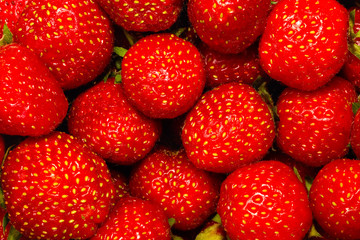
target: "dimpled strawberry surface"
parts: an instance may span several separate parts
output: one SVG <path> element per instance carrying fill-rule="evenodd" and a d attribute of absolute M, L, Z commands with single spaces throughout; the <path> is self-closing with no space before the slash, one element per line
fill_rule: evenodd
<path fill-rule="evenodd" d="M 0 184 L 0 240 L 287 240 L 360 240 L 359 225 L 360 101 L 360 0 L 191 0 L 0 0 L 0 157 L 1 161 Z"/>

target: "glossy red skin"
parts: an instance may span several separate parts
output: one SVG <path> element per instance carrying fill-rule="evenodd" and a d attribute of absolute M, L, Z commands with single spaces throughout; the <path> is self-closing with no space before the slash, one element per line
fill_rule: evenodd
<path fill-rule="evenodd" d="M 290 87 L 305 90 L 314 90 L 330 81 L 341 68 L 346 60 L 347 51 L 348 21 L 349 19 L 347 11 L 342 5 L 335 0 L 322 0 L 318 1 L 306 0 L 283 0 L 275 5 L 268 18 L 264 33 L 261 38 L 259 47 L 260 61 L 262 67 L 269 76 L 277 80 Z"/>
<path fill-rule="evenodd" d="M 114 78 L 110 78 L 106 82 L 102 81 L 80 94 L 72 104 L 69 112 L 68 121 L 68 129 L 71 134 L 83 140 L 90 149 L 97 153 L 107 161 L 122 165 L 130 165 L 142 159 L 154 146 L 161 132 L 161 127 L 160 123 L 145 116 L 131 105 L 124 94 L 121 85 L 114 83 Z"/>
<path fill-rule="evenodd" d="M 162 34 L 154 34 L 141 39 L 128 50 L 122 61 L 122 82 L 125 93 L 128 97 L 130 102 L 144 114 L 152 118 L 174 118 L 183 114 L 191 108 L 202 94 L 206 81 L 203 61 L 199 52 L 195 46 L 188 42 L 172 34 L 164 33 Z"/>
<path fill-rule="evenodd" d="M 311 188 L 309 197 L 314 218 L 326 233 L 337 239 L 348 240 L 360 239 L 360 226 L 357 224 L 360 220 L 359 214 L 360 206 L 359 199 L 360 195 L 358 190 L 359 188 L 359 184 L 358 177 L 360 173 L 360 162 L 356 160 L 344 159 L 338 159 L 329 163 L 322 168 L 314 180 Z"/>
<path fill-rule="evenodd" d="M 53 130 L 62 122 L 66 115 L 68 108 L 68 103 L 64 93 L 60 86 L 54 77 L 41 61 L 30 51 L 26 48 L 16 43 L 13 43 L 0 48 L 0 83 L 0 87 L 2 90 L 0 94 L 0 133 L 10 135 L 33 136 L 38 136 L 50 133 Z"/>
<path fill-rule="evenodd" d="M 119 239 L 124 240 L 143 239 L 164 240 L 171 240 L 169 221 L 168 220 L 164 212 L 159 206 L 154 204 L 149 201 L 133 197 L 124 197 L 115 206 L 105 223 L 99 229 L 94 237 L 90 238 L 91 240 Z"/>
<path fill-rule="evenodd" d="M 168 218 L 174 218 L 176 222 L 173 226 L 174 229 L 183 230 L 190 230 L 201 226 L 215 211 L 218 198 L 218 194 L 219 188 L 214 178 L 208 173 L 195 167 L 188 159 L 184 151 L 174 151 L 164 148 L 157 148 L 136 166 L 131 174 L 129 183 L 131 195 L 143 198 L 148 199 L 162 206 Z"/>
<path fill-rule="evenodd" d="M 62 1 L 52 0 L 35 0 L 25 8 L 16 26 L 16 31 L 14 31 L 14 39 L 36 53 L 51 71 L 60 83 L 63 89 L 72 89 L 85 84 L 93 80 L 104 71 L 105 67 L 110 63 L 113 46 L 113 31 L 111 21 L 98 5 L 91 0 L 89 1 L 66 0 Z"/>
<path fill-rule="evenodd" d="M 268 107 L 259 94 L 254 88 L 246 84 L 238 83 L 227 83 L 205 93 L 195 106 L 188 114 L 186 118 L 182 133 L 182 141 L 187 154 L 190 160 L 199 168 L 214 172 L 223 173 L 229 173 L 241 166 L 261 159 L 272 145 L 275 135 L 274 122 L 272 116 Z"/>
<path fill-rule="evenodd" d="M 0 13 L 1 11 L 0 20 L 0 39 L 2 38 L 3 34 L 3 28 L 4 24 L 6 24 L 11 32 L 15 29 L 15 25 L 23 10 L 29 0 L 1 0 L 0 3 Z"/>
<path fill-rule="evenodd" d="M 128 31 L 151 32 L 158 32 L 170 28 L 177 20 L 182 9 L 184 2 L 183 0 L 154 0 L 150 2 L 142 0 L 138 1 L 121 0 L 119 1 L 97 0 L 97 1 L 104 9 L 115 23 Z"/>
<path fill-rule="evenodd" d="M 351 131 L 351 135 L 350 140 L 351 147 L 355 154 L 358 159 L 360 158 L 360 111 L 357 111 L 354 119 Z"/>
<path fill-rule="evenodd" d="M 204 59 L 206 75 L 207 75 L 206 86 L 210 88 L 213 88 L 226 83 L 235 81 L 245 83 L 250 85 L 254 83 L 255 80 L 265 74 L 261 68 L 260 65 L 256 46 L 252 46 L 246 49 L 242 53 L 236 54 L 223 54 L 216 51 L 210 48 L 207 45 L 203 44 L 199 47 Z"/>
<path fill-rule="evenodd" d="M 229 175 L 222 184 L 217 210 L 221 218 L 222 223 L 230 239 L 257 239 L 268 240 L 277 239 L 281 240 L 298 239 L 303 239 L 306 235 L 312 224 L 312 217 L 306 190 L 294 173 L 292 169 L 283 163 L 276 161 L 261 161 L 247 166 L 241 167 Z"/>
<path fill-rule="evenodd" d="M 360 59 L 358 58 L 349 51 L 348 53 L 348 57 L 344 65 L 343 64 L 342 72 L 343 76 L 350 81 L 359 89 L 360 89 Z M 358 7 L 354 7 L 356 8 L 349 9 L 349 11 L 354 10 L 355 10 L 355 17 L 353 30 L 355 34 L 356 33 L 360 31 L 360 8 Z M 360 39 L 358 38 L 353 39 L 349 38 L 349 44 L 355 44 L 360 45 Z"/>
<path fill-rule="evenodd" d="M 278 145 L 281 150 L 296 160 L 311 166 L 319 167 L 335 159 L 343 157 L 348 151 L 348 145 L 350 141 L 350 132 L 353 119 L 352 104 L 356 99 L 356 94 L 354 86 L 346 80 L 336 76 L 333 80 L 323 87 L 310 92 L 288 88 L 283 91 L 279 98 L 277 105 L 277 113 L 279 117 L 277 140 Z"/>
<path fill-rule="evenodd" d="M 235 0 L 230 0 L 219 2 L 215 0 L 190 0 L 187 9 L 189 20 L 202 41 L 217 51 L 224 53 L 231 53 L 235 54 L 241 52 L 254 43 L 258 37 L 262 34 L 268 14 L 270 10 L 270 0 L 243 0 L 239 1 Z"/>
<path fill-rule="evenodd" d="M 115 190 L 105 161 L 83 146 L 81 142 L 68 134 L 60 132 L 54 132 L 49 135 L 36 138 L 28 138 L 23 141 L 10 152 L 4 163 L 1 182 L 4 193 L 5 204 L 9 215 L 10 222 L 26 237 L 36 239 L 86 239 L 95 234 L 99 224 L 103 222 L 109 213 Z"/>

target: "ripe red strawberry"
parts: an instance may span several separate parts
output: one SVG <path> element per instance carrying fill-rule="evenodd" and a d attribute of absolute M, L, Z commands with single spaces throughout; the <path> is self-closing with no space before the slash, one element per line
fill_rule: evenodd
<path fill-rule="evenodd" d="M 153 32 L 157 32 L 168 29 L 175 23 L 178 18 L 183 6 L 183 0 L 158 0 L 149 2 L 145 1 L 134 1 L 120 0 L 118 1 L 98 0 L 97 1 L 104 9 L 115 23 L 128 31 Z"/>
<path fill-rule="evenodd" d="M 30 0 L 0 0 L 0 13 L 1 11 L 0 20 L 0 40 L 3 36 L 3 26 L 6 24 L 11 32 L 15 29 L 15 25 L 23 10 L 29 1 Z"/>
<path fill-rule="evenodd" d="M 110 61 L 113 48 L 113 32 L 111 22 L 107 16 L 96 3 L 92 1 L 62 0 L 34 0 L 26 6 L 16 26 L 16 31 L 14 31 L 14 39 L 35 52 L 53 73 L 64 89 L 72 89 L 89 82 L 95 79 L 98 75 L 102 73 Z"/>
<path fill-rule="evenodd" d="M 338 159 L 329 163 L 323 167 L 315 178 L 311 187 L 309 197 L 314 218 L 326 233 L 337 239 L 348 240 L 360 239 L 360 228 L 358 223 L 360 219 L 359 213 L 360 209 L 359 197 L 360 198 L 358 177 L 360 174 L 360 162 L 356 160 L 344 159 Z"/>
<path fill-rule="evenodd" d="M 335 77 L 334 79 L 324 86 L 314 91 L 305 91 L 289 88 L 285 89 L 280 96 L 277 105 L 277 111 L 279 118 L 277 134 L 277 142 L 280 149 L 285 153 L 297 160 L 311 166 L 321 166 L 335 159 L 343 157 L 347 153 L 350 140 L 350 134 L 353 118 L 352 103 L 356 101 L 356 94 L 354 86 L 349 82 L 339 77 Z"/>
<path fill-rule="evenodd" d="M 113 183 L 104 160 L 83 146 L 81 142 L 70 135 L 60 132 L 54 132 L 49 135 L 36 138 L 28 138 L 23 141 L 10 152 L 5 161 L 2 171 L 1 182 L 4 193 L 5 203 L 11 224 L 27 238 L 36 239 L 86 239 L 95 234 L 99 224 L 103 222 L 108 215 L 115 192 Z"/>
<path fill-rule="evenodd" d="M 360 111 L 357 111 L 355 115 L 354 120 L 352 126 L 350 138 L 350 144 L 353 151 L 358 159 L 360 159 Z"/>
<path fill-rule="evenodd" d="M 223 53 L 240 53 L 255 42 L 258 37 L 262 34 L 271 4 L 270 0 L 230 0 L 220 2 L 216 0 L 190 0 L 188 4 L 187 10 L 190 21 L 200 38 L 204 42 L 212 48 Z"/>
<path fill-rule="evenodd" d="M 63 91 L 54 77 L 41 61 L 31 51 L 20 45 L 13 43 L 0 48 L 0 83 L 1 92 L 0 93 L 0 133 L 10 135 L 33 136 L 37 136 L 49 133 L 59 125 L 65 117 L 68 109 L 68 103 Z"/>
<path fill-rule="evenodd" d="M 114 201 L 117 202 L 122 198 L 125 197 L 130 196 L 130 190 L 128 181 L 128 177 L 118 169 L 113 167 L 109 169 L 110 171 L 111 177 L 115 187 L 115 197 Z"/>
<path fill-rule="evenodd" d="M 154 204 L 149 201 L 133 197 L 124 197 L 115 206 L 106 222 L 100 227 L 95 236 L 90 239 L 93 240 L 98 240 L 117 239 L 126 240 L 141 239 L 164 240 L 171 240 L 169 221 L 168 220 L 164 212 L 159 206 Z"/>
<path fill-rule="evenodd" d="M 306 90 L 313 90 L 318 88 L 328 82 L 341 68 L 346 60 L 347 48 L 348 14 L 346 9 L 339 3 L 335 0 L 283 0 L 275 5 L 268 18 L 266 26 L 259 45 L 260 63 L 269 76 L 291 87 Z"/>
<path fill-rule="evenodd" d="M 183 129 L 182 136 L 183 145 L 190 160 L 198 167 L 210 171 L 224 173 L 233 171 L 242 165 L 259 160 L 263 157 L 272 145 L 275 135 L 274 122 L 272 116 L 268 107 L 256 90 L 247 84 L 237 83 L 228 83 L 205 93 L 201 99 L 187 115 Z"/>
<path fill-rule="evenodd" d="M 110 78 L 105 82 L 100 82 L 79 95 L 72 104 L 68 118 L 68 128 L 70 133 L 76 137 L 83 140 L 90 149 L 97 153 L 107 161 L 123 165 L 129 165 L 143 158 L 152 149 L 160 135 L 161 129 L 160 123 L 143 115 L 132 106 L 124 95 L 121 85 L 114 83 L 114 78 Z"/>
<path fill-rule="evenodd" d="M 128 50 L 123 59 L 121 72 L 123 88 L 131 103 L 142 112 L 146 115 L 153 118 L 174 118 L 186 112 L 191 108 L 201 95 L 203 91 L 205 83 L 205 78 L 204 67 L 201 55 L 195 46 L 188 42 L 172 34 L 164 33 L 162 34 L 154 34 L 141 39 Z"/>
<path fill-rule="evenodd" d="M 174 218 L 176 223 L 172 226 L 176 229 L 185 230 L 195 229 L 205 222 L 209 216 L 215 212 L 219 188 L 215 179 L 206 172 L 195 167 L 188 159 L 184 151 L 174 151 L 164 148 L 157 148 L 137 165 L 131 174 L 129 183 L 131 195 L 143 198 L 148 199 L 162 206 L 168 218 Z"/>
<path fill-rule="evenodd" d="M 206 86 L 210 88 L 213 88 L 225 83 L 236 81 L 248 84 L 252 84 L 260 77 L 264 76 L 265 74 L 260 66 L 259 60 L 257 52 L 257 47 L 254 45 L 246 49 L 242 53 L 236 54 L 223 54 L 216 51 L 210 48 L 206 44 L 201 44 L 200 51 L 204 58 L 206 75 L 207 75 Z"/>
<path fill-rule="evenodd" d="M 241 167 L 229 175 L 222 184 L 218 206 L 217 210 L 221 218 L 221 221 L 230 239 L 252 239 L 271 240 L 275 239 L 284 240 L 295 239 L 299 240 L 304 238 L 312 223 L 312 217 L 306 190 L 290 167 L 278 161 L 261 161 L 247 166 Z"/>
<path fill-rule="evenodd" d="M 350 10 L 350 20 L 349 33 L 350 33 L 348 45 L 349 52 L 348 53 L 348 57 L 342 69 L 342 73 L 344 77 L 350 81 L 360 90 L 360 38 L 356 35 L 360 30 L 360 7 L 355 7 Z"/>

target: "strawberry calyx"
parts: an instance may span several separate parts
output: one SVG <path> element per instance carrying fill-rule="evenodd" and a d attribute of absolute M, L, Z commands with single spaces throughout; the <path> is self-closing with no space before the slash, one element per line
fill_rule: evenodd
<path fill-rule="evenodd" d="M 356 32 L 356 34 L 354 30 L 355 22 L 356 9 L 354 9 L 350 11 L 349 16 L 349 33 L 350 39 L 348 43 L 348 48 L 351 53 L 359 59 L 360 59 L 360 46 L 356 43 L 356 39 L 360 37 L 360 31 Z"/>
<path fill-rule="evenodd" d="M 13 35 L 10 30 L 6 24 L 4 24 L 3 29 L 3 35 L 1 39 L 0 37 L 0 46 L 3 46 L 9 44 L 13 42 Z"/>

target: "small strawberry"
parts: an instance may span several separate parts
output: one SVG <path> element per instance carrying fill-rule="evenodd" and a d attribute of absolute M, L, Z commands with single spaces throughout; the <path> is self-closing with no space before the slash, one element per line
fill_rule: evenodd
<path fill-rule="evenodd" d="M 109 217 L 99 229 L 94 237 L 90 238 L 90 240 L 114 240 L 118 239 L 125 240 L 141 239 L 162 240 L 171 240 L 170 230 L 170 226 L 167 218 L 163 210 L 159 206 L 154 204 L 149 201 L 134 197 L 125 197 L 118 202 L 110 213 Z"/>
<path fill-rule="evenodd" d="M 321 166 L 337 158 L 343 157 L 348 151 L 350 139 L 350 134 L 353 118 L 352 103 L 356 101 L 356 94 L 354 86 L 349 82 L 339 77 L 335 77 L 334 79 L 324 86 L 312 91 L 306 91 L 289 88 L 285 89 L 281 94 L 277 103 L 277 113 L 279 117 L 277 136 L 277 142 L 280 149 L 287 154 L 296 160 L 311 166 Z"/>
<path fill-rule="evenodd" d="M 325 84 L 333 78 L 340 70 L 346 60 L 347 52 L 347 47 L 348 15 L 347 10 L 339 3 L 335 0 L 283 0 L 275 5 L 268 18 L 264 33 L 261 38 L 259 47 L 260 61 L 262 67 L 269 76 L 291 87 L 303 90 L 314 90 Z"/>
<path fill-rule="evenodd" d="M 175 218 L 174 229 L 189 230 L 201 226 L 209 216 L 215 212 L 216 205 L 218 198 L 218 186 L 216 180 L 206 172 L 195 167 L 188 159 L 184 150 L 174 151 L 164 148 L 157 148 L 137 165 L 131 174 L 129 183 L 131 195 L 143 198 L 148 199 L 162 206 L 168 218 Z"/>
<path fill-rule="evenodd" d="M 358 190 L 360 188 L 358 178 L 360 174 L 360 162 L 356 160 L 344 159 L 337 159 L 325 165 L 319 172 L 315 178 L 311 187 L 309 198 L 314 217 L 317 222 L 327 234 L 336 239 L 351 240 L 360 239 L 360 228 L 358 223 L 360 220 L 359 210 L 360 212 L 360 204 L 359 202 L 360 194 Z"/>
<path fill-rule="evenodd" d="M 60 132 L 54 132 L 49 135 L 36 138 L 27 138 L 9 152 L 2 169 L 1 183 L 4 193 L 5 203 L 11 224 L 27 238 L 36 239 L 86 239 L 95 234 L 99 224 L 103 222 L 108 215 L 115 192 L 113 183 L 104 160 L 83 146 L 81 142 L 70 135 Z"/>
<path fill-rule="evenodd" d="M 206 86 L 210 88 L 213 88 L 225 83 L 236 81 L 252 85 L 259 77 L 261 77 L 265 75 L 260 65 L 258 56 L 257 51 L 257 47 L 254 45 L 246 49 L 242 52 L 238 54 L 226 54 L 220 53 L 210 48 L 204 44 L 200 44 L 200 51 L 204 58 L 206 75 L 207 75 Z"/>
<path fill-rule="evenodd" d="M 70 133 L 74 136 L 82 140 L 93 151 L 97 153 L 107 161 L 123 165 L 129 165 L 143 158 L 152 149 L 160 135 L 161 129 L 160 123 L 143 115 L 134 108 L 128 101 L 123 92 L 121 85 L 114 83 L 114 78 L 110 78 L 106 82 L 102 81 L 80 94 L 73 102 L 69 112 L 68 121 L 68 128 Z"/>
<path fill-rule="evenodd" d="M 117 202 L 122 198 L 125 197 L 130 196 L 130 190 L 128 181 L 128 177 L 118 169 L 113 167 L 111 168 L 109 168 L 112 180 L 114 182 L 115 190 L 115 197 L 114 201 Z"/>
<path fill-rule="evenodd" d="M 98 5 L 92 1 L 62 0 L 34 0 L 25 7 L 23 12 L 17 23 L 14 33 L 14 40 L 27 47 L 36 53 L 52 72 L 64 89 L 72 89 L 78 87 L 95 79 L 98 75 L 102 73 L 110 61 L 113 48 L 113 32 L 111 21 Z"/>
<path fill-rule="evenodd" d="M 220 2 L 216 0 L 190 0 L 187 9 L 189 19 L 194 28 L 202 41 L 217 51 L 224 53 L 240 53 L 255 42 L 262 33 L 265 25 L 266 19 L 270 10 L 270 0 L 234 0 L 222 1 Z"/>
<path fill-rule="evenodd" d="M 68 108 L 68 103 L 64 93 L 60 86 L 54 77 L 36 55 L 26 48 L 16 43 L 11 43 L 0 48 L 0 83 L 1 92 L 0 93 L 0 133 L 9 135 L 36 136 L 47 134 L 56 128 L 62 122 L 66 115 Z"/>
<path fill-rule="evenodd" d="M 5 24 L 6 24 L 10 31 L 13 32 L 15 28 L 17 22 L 24 8 L 30 0 L 0 0 L 0 13 L 1 11 L 0 20 L 0 40 L 3 36 L 3 34 L 2 30 Z"/>
<path fill-rule="evenodd" d="M 261 161 L 237 169 L 226 178 L 221 187 L 220 198 L 217 209 L 226 232 L 231 239 L 252 239 L 271 240 L 275 239 L 284 240 L 294 239 L 299 240 L 305 237 L 312 224 L 312 217 L 306 190 L 290 167 L 278 161 Z"/>
<path fill-rule="evenodd" d="M 199 52 L 195 46 L 188 42 L 172 34 L 163 33 L 150 35 L 141 39 L 127 51 L 122 61 L 122 68 L 121 72 L 123 88 L 131 103 L 147 116 L 154 118 L 174 118 L 188 111 L 195 103 L 202 94 L 205 84 L 205 76 L 203 60 Z"/>
<path fill-rule="evenodd" d="M 259 160 L 264 156 L 272 145 L 275 136 L 274 121 L 268 107 L 259 94 L 254 88 L 246 84 L 238 83 L 227 83 L 205 93 L 200 100 L 187 115 L 183 129 L 182 136 L 183 145 L 189 158 L 197 167 L 210 171 L 222 173 L 231 172 L 242 165 Z"/>
<path fill-rule="evenodd" d="M 356 7 L 351 9 L 350 8 L 349 16 L 350 14 L 349 27 L 349 32 L 350 34 L 348 42 L 348 47 L 349 51 L 348 53 L 348 57 L 342 69 L 342 73 L 345 78 L 350 81 L 360 90 L 360 40 L 359 36 L 360 26 L 360 7 Z"/>
<path fill-rule="evenodd" d="M 116 1 L 100 0 L 96 0 L 104 9 L 115 23 L 128 31 L 151 32 L 157 32 L 166 30 L 174 24 L 178 18 L 183 7 L 183 0 L 154 0 L 150 2 L 144 1 L 136 1 L 120 0 Z"/>

